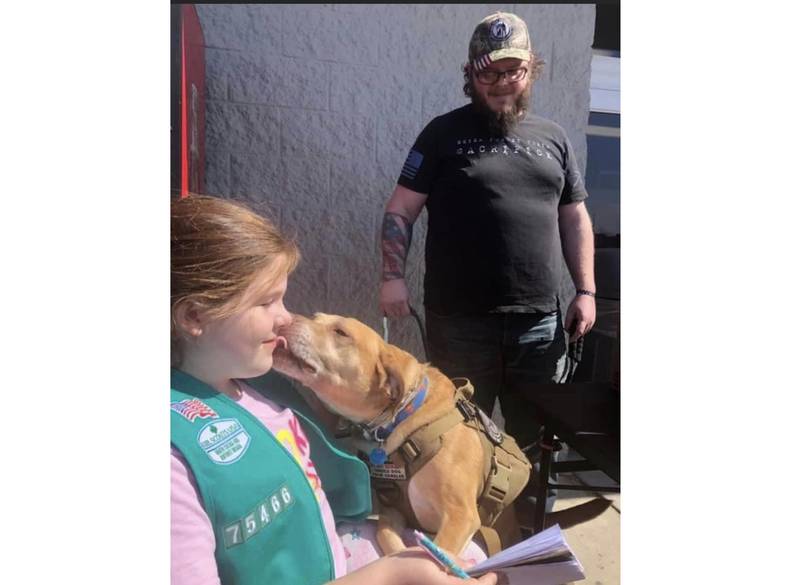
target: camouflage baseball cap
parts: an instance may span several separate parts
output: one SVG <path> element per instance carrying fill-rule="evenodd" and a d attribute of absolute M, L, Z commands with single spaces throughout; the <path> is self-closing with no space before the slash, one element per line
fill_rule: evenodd
<path fill-rule="evenodd" d="M 469 46 L 468 59 L 474 70 L 479 71 L 495 61 L 506 58 L 516 58 L 526 60 L 530 58 L 531 46 L 527 27 L 524 21 L 516 15 L 509 13 L 497 12 L 483 19 L 474 30 Z"/>

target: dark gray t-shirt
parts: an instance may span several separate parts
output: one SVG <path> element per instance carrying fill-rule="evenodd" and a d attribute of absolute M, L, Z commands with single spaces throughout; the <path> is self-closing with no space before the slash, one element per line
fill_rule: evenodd
<path fill-rule="evenodd" d="M 427 195 L 428 229 L 426 244 L 425 307 L 439 314 L 475 314 L 493 311 L 510 312 L 554 311 L 557 306 L 557 293 L 561 280 L 562 255 L 558 225 L 558 206 L 587 198 L 572 147 L 563 129 L 555 123 L 530 113 L 504 138 L 492 138 L 483 120 L 473 113 L 472 103 L 431 120 L 418 137 L 408 156 L 398 181 L 402 186 Z"/>

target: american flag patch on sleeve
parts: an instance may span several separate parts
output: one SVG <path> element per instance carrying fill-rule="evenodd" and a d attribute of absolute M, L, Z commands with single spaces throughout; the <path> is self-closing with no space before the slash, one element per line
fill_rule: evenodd
<path fill-rule="evenodd" d="M 401 171 L 401 176 L 412 180 L 415 178 L 424 158 L 422 153 L 412 149 L 409 153 Z"/>

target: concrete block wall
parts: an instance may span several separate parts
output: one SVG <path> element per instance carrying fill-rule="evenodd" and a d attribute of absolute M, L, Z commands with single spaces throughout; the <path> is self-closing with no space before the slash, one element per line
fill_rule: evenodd
<path fill-rule="evenodd" d="M 502 4 L 430 5 L 245 5 L 197 4 L 206 45 L 206 192 L 245 201 L 273 217 L 284 230 L 296 235 L 303 257 L 286 294 L 289 309 L 306 315 L 318 311 L 354 316 L 380 331 L 378 292 L 381 265 L 379 239 L 383 209 L 414 139 L 430 118 L 465 104 L 461 66 L 465 62 L 470 34 L 481 18 L 497 10 L 514 12 L 526 20 L 535 48 L 547 62 L 542 76 L 534 85 L 532 110 L 561 124 L 566 129 L 584 169 L 586 154 L 585 128 L 588 120 L 591 52 L 595 13 L 594 5 Z M 427 224 L 425 211 L 417 222 L 407 270 L 413 305 L 422 313 L 423 241 Z M 391 322 L 390 340 L 422 358 L 422 343 L 414 321 Z"/>

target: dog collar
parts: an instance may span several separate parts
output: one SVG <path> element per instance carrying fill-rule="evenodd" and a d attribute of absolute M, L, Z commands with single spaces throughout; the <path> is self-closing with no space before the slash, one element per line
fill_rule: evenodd
<path fill-rule="evenodd" d="M 375 429 L 373 433 L 375 438 L 380 442 L 385 441 L 397 425 L 414 413 L 422 404 L 426 398 L 428 387 L 428 377 L 425 375 L 419 387 L 404 400 L 392 421 L 387 426 L 380 426 Z"/>
<path fill-rule="evenodd" d="M 380 465 L 384 463 L 387 457 L 385 450 L 381 448 L 382 445 L 396 427 L 413 413 L 420 408 L 426 398 L 428 389 L 428 377 L 424 376 L 420 386 L 406 398 L 400 406 L 397 412 L 389 424 L 371 428 L 369 424 L 362 427 L 365 438 L 377 442 L 379 445 L 370 452 L 369 456 L 370 462 L 376 465 Z"/>

